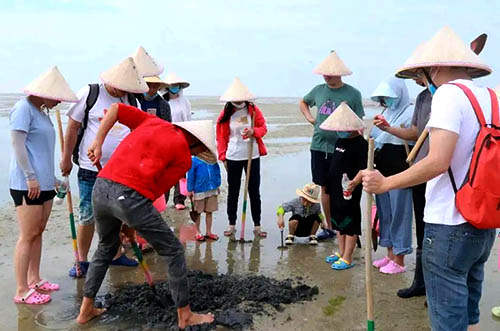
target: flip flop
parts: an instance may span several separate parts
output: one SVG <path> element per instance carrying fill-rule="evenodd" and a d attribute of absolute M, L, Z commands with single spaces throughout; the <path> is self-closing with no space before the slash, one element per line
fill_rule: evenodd
<path fill-rule="evenodd" d="M 206 234 L 205 237 L 205 239 L 208 239 L 217 241 L 219 238 L 220 237 L 216 234 L 212 233 L 208 234 Z"/>
<path fill-rule="evenodd" d="M 266 238 L 267 236 L 267 232 L 260 230 L 254 230 L 254 235 L 262 238 Z"/>
<path fill-rule="evenodd" d="M 195 239 L 198 241 L 205 241 L 205 236 L 203 236 L 203 235 L 199 233 L 195 235 Z"/>
<path fill-rule="evenodd" d="M 24 296 L 15 296 L 14 298 L 14 302 L 17 303 L 21 304 L 38 305 L 45 304 L 51 301 L 51 299 L 50 295 L 46 294 L 42 294 L 38 292 L 34 289 L 30 289 Z"/>
<path fill-rule="evenodd" d="M 228 228 L 228 229 L 224 231 L 224 236 L 228 237 L 232 236 L 236 233 L 236 229 L 232 229 Z"/>
<path fill-rule="evenodd" d="M 31 285 L 28 287 L 31 289 L 46 291 L 55 291 L 59 290 L 60 286 L 58 284 L 52 283 L 46 280 L 40 280 L 39 282 Z"/>

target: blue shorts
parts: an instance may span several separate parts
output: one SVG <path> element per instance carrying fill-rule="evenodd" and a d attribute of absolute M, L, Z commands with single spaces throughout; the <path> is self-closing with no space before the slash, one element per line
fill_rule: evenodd
<path fill-rule="evenodd" d="M 454 226 L 426 223 L 423 245 L 423 254 L 422 259 L 428 306 L 428 311 L 433 331 L 442 331 L 447 330 L 466 331 L 468 326 L 479 323 L 479 302 L 481 297 L 484 274 L 484 265 L 488 258 L 494 241 L 495 229 L 487 230 L 478 229 L 467 223 Z"/>
<path fill-rule="evenodd" d="M 79 213 L 78 223 L 81 225 L 91 225 L 95 223 L 95 221 L 92 204 L 92 193 L 93 189 L 98 173 L 87 169 L 79 168 L 78 173 L 78 183 L 80 196 Z"/>

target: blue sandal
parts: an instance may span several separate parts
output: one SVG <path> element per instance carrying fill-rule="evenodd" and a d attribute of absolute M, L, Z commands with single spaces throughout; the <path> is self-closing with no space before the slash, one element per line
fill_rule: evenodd
<path fill-rule="evenodd" d="M 338 261 L 332 264 L 331 268 L 335 270 L 344 270 L 352 268 L 354 265 L 354 263 L 349 263 L 345 260 L 342 258 L 341 257 Z"/>
<path fill-rule="evenodd" d="M 325 262 L 331 264 L 337 262 L 341 257 L 341 255 L 337 252 L 332 255 L 328 256 L 325 258 Z"/>

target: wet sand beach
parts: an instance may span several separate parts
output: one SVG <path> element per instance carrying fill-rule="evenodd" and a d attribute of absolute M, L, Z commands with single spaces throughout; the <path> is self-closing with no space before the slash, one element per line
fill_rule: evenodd
<path fill-rule="evenodd" d="M 229 241 L 222 233 L 227 226 L 225 198 L 226 194 L 225 171 L 222 169 L 223 181 L 219 210 L 214 216 L 214 230 L 221 238 L 216 242 L 186 242 L 187 268 L 212 273 L 226 273 L 236 275 L 263 275 L 281 280 L 291 277 L 302 277 L 304 283 L 320 288 L 315 300 L 283 306 L 284 310 L 272 316 L 254 316 L 253 330 L 366 330 L 366 319 L 364 250 L 357 249 L 354 255 L 355 268 L 343 271 L 332 271 L 323 259 L 337 248 L 336 241 L 321 242 L 315 247 L 299 243 L 284 251 L 276 249 L 280 242 L 280 233 L 276 225 L 276 208 L 281 202 L 293 199 L 296 189 L 311 181 L 309 144 L 313 128 L 303 118 L 298 109 L 296 98 L 265 98 L 257 102 L 267 120 L 269 130 L 264 140 L 270 153 L 261 159 L 262 225 L 268 232 L 268 238 L 244 244 Z M 66 205 L 55 206 L 44 234 L 41 269 L 42 276 L 61 285 L 61 290 L 54 293 L 52 302 L 42 306 L 17 305 L 12 302 L 15 290 L 15 283 L 12 258 L 18 232 L 13 204 L 8 194 L 8 157 L 0 158 L 0 184 L 3 189 L 0 195 L 0 294 L 1 330 L 146 330 L 133 317 L 106 314 L 82 327 L 75 322 L 81 300 L 83 279 L 74 280 L 68 276 L 68 271 L 73 264 L 73 256 Z M 384 275 L 373 269 L 376 326 L 378 330 L 430 330 L 423 297 L 404 300 L 396 296 L 397 290 L 410 284 L 415 267 L 414 254 L 407 258 L 408 271 L 400 275 Z M 491 317 L 491 307 L 500 305 L 500 272 L 497 268 L 498 252 L 498 239 L 485 268 L 485 278 L 481 303 L 481 330 L 500 330 L 500 322 Z M 99 295 L 103 295 L 125 284 L 145 282 L 141 268 L 110 267 Z M 215 119 L 222 107 L 215 98 L 191 98 L 195 119 Z M 10 150 L 8 128 L 8 110 L 19 95 L 2 95 L 0 103 L 0 141 L 5 151 Z M 190 232 L 189 210 L 176 211 L 170 202 L 164 216 L 177 233 Z M 152 271 L 154 280 L 166 280 L 165 263 L 154 253 L 147 253 L 145 257 Z M 75 211 L 78 203 L 75 169 L 72 177 Z M 247 218 L 246 239 L 253 239 L 251 216 Z M 386 251 L 380 247 L 373 258 L 381 258 Z M 367 107 L 367 119 L 378 110 Z M 128 250 L 127 255 L 132 258 L 132 252 Z M 96 237 L 91 253 L 95 250 Z M 56 158 L 58 164 L 59 152 Z"/>

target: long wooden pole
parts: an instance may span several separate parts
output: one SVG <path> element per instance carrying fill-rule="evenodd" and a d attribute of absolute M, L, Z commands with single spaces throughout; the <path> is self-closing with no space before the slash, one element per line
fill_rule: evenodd
<path fill-rule="evenodd" d="M 366 287 L 367 316 L 367 330 L 371 331 L 375 330 L 374 315 L 374 304 L 372 282 L 372 238 L 370 234 L 372 230 L 372 226 L 371 222 L 372 216 L 372 211 L 373 197 L 371 193 L 366 193 L 365 220 L 365 265 Z M 367 170 L 373 170 L 374 160 L 374 139 L 370 137 L 369 142 Z"/>
<path fill-rule="evenodd" d="M 251 167 L 253 151 L 254 134 L 250 138 L 248 156 L 246 175 L 244 189 L 243 201 L 242 216 L 242 226 L 240 234 L 240 241 L 244 241 L 245 226 L 246 218 L 247 203 L 248 191 L 249 182 Z M 254 129 L 255 115 L 255 109 L 254 112 L 252 116 L 252 120 L 251 126 L 252 130 Z"/>
<path fill-rule="evenodd" d="M 68 212 L 69 212 L 69 217 L 72 240 L 73 251 L 75 256 L 75 264 L 76 276 L 80 277 L 82 274 L 80 267 L 80 262 L 77 241 L 77 237 L 74 216 L 72 198 L 71 189 L 70 191 L 69 180 L 68 185 L 66 196 Z M 60 112 L 57 108 L 55 112 L 58 126 L 59 139 L 61 147 L 61 153 L 64 153 L 64 139 Z"/>

